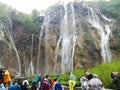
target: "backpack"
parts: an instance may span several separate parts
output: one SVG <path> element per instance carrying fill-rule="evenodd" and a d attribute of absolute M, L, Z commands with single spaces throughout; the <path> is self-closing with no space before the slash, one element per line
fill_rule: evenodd
<path fill-rule="evenodd" d="M 50 90 L 50 85 L 49 81 L 44 80 L 42 83 L 42 90 Z"/>

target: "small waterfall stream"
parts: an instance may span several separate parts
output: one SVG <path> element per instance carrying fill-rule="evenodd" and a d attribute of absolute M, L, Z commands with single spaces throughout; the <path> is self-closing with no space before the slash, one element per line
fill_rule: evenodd
<path fill-rule="evenodd" d="M 18 63 L 18 70 L 16 70 L 17 73 L 21 75 L 21 65 L 19 55 L 14 43 L 14 42 L 10 33 L 7 27 L 5 26 L 4 25 L 5 21 L 3 24 L 1 21 L 0 26 L 0 41 L 3 41 L 4 42 L 9 46 L 10 50 L 13 49 L 15 51 Z M 6 21 L 7 21 L 7 20 L 6 19 Z M 12 25 L 12 24 L 11 23 L 11 25 Z"/>
<path fill-rule="evenodd" d="M 101 25 L 99 17 L 97 13 L 99 11 L 96 11 L 96 10 L 92 8 L 88 8 L 89 21 L 93 27 L 95 27 L 98 31 L 100 35 L 101 39 L 101 45 L 102 49 L 101 47 L 102 51 L 101 49 L 101 54 L 103 58 L 104 61 L 110 61 L 112 57 L 109 47 L 109 37 L 111 33 L 111 31 L 109 25 L 103 25 L 105 26 Z M 110 20 L 108 19 L 100 13 L 100 14 L 103 18 L 104 19 L 108 21 Z"/>
<path fill-rule="evenodd" d="M 32 34 L 31 43 L 31 58 L 30 65 L 31 75 L 34 75 L 34 71 L 33 60 L 33 49 L 34 45 L 33 47 L 34 38 L 34 34 Z"/>

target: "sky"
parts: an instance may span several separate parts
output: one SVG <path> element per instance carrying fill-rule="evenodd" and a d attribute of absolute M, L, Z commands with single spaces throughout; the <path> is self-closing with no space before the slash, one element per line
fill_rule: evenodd
<path fill-rule="evenodd" d="M 44 10 L 48 8 L 49 6 L 53 5 L 59 1 L 57 0 L 0 0 L 0 2 L 1 2 L 13 7 L 15 9 L 22 12 L 30 14 L 33 9 L 36 9 L 40 11 L 40 10 Z"/>
<path fill-rule="evenodd" d="M 45 10 L 50 6 L 53 5 L 59 1 L 61 0 L 0 0 L 0 2 L 4 3 L 12 7 L 17 10 L 25 13 L 30 14 L 33 9 L 37 9 L 38 11 Z M 72 0 L 62 0 L 65 1 L 74 1 Z"/>

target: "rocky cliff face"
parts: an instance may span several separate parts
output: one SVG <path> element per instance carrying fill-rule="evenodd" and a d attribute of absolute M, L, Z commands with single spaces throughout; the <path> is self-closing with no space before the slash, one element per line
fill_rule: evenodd
<path fill-rule="evenodd" d="M 61 23 L 63 19 L 65 14 L 65 10 L 63 6 L 62 5 L 58 5 L 53 9 L 48 11 L 48 13 L 49 17 L 50 17 L 48 26 L 43 26 L 39 31 L 34 33 L 32 39 L 32 33 L 29 32 L 23 25 L 18 22 L 13 22 L 13 34 L 12 34 L 14 42 L 19 54 L 21 66 L 21 71 L 23 75 L 29 75 L 37 73 L 52 73 L 56 70 L 56 73 L 61 73 L 62 53 L 61 55 L 62 49 L 62 40 L 58 49 L 57 50 L 57 59 L 56 56 L 56 48 L 60 37 Z M 81 68 L 85 68 L 92 67 L 97 63 L 101 64 L 100 63 L 104 62 L 103 58 L 101 54 L 102 49 L 101 42 L 101 37 L 99 32 L 96 27 L 93 26 L 89 21 L 88 7 L 82 5 L 78 3 L 74 3 L 73 7 L 74 7 L 76 27 L 77 37 L 75 44 L 74 50 L 73 67 L 74 69 Z M 120 22 L 113 20 L 113 18 L 111 22 L 106 21 L 101 15 L 102 14 L 96 14 L 99 18 L 101 25 L 103 25 L 103 29 L 105 24 L 109 24 L 112 32 L 109 37 L 109 44 L 110 50 L 112 54 L 112 59 L 120 57 L 120 25 L 119 27 Z M 9 48 L 4 42 L 0 41 L 0 59 L 1 65 L 2 65 L 9 68 L 12 72 L 17 73 L 18 69 L 18 63 L 16 59 L 17 59 L 15 55 L 14 50 L 10 50 Z M 71 15 L 70 6 L 70 4 L 68 4 L 68 15 Z M 41 37 L 38 36 L 42 33 Z M 107 33 L 107 30 L 103 32 Z M 68 21 L 71 22 L 73 21 Z M 32 42 L 33 39 L 33 44 Z"/>

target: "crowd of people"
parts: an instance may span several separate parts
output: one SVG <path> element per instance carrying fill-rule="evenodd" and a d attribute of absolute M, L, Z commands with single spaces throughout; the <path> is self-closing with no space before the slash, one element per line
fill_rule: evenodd
<path fill-rule="evenodd" d="M 55 80 L 51 80 L 49 75 L 47 75 L 44 77 L 41 76 L 43 75 L 38 75 L 32 83 L 32 90 L 64 90 L 63 86 L 62 85 L 59 81 L 59 78 L 55 78 Z"/>
<path fill-rule="evenodd" d="M 38 75 L 37 75 L 31 85 L 31 90 L 65 90 L 63 89 L 68 87 L 67 86 L 63 86 L 60 82 L 59 78 L 57 77 L 53 80 L 51 80 L 49 75 L 47 75 L 44 77 L 40 74 Z M 11 85 L 11 79 L 9 71 L 5 68 L 2 68 L 0 71 L 0 90 L 28 90 L 28 86 L 30 85 L 28 80 L 26 79 L 22 80 L 22 82 L 18 80 L 13 81 Z M 87 71 L 84 71 L 83 75 L 80 79 L 81 86 L 82 90 L 104 90 L 104 87 L 102 81 L 99 79 L 97 74 L 92 74 Z M 111 75 L 112 80 L 114 85 L 115 85 L 115 90 L 120 90 L 120 74 L 117 72 L 112 72 Z M 76 79 L 75 75 L 71 72 L 69 74 L 69 78 L 68 82 L 69 86 L 69 90 L 74 90 L 76 83 Z"/>

